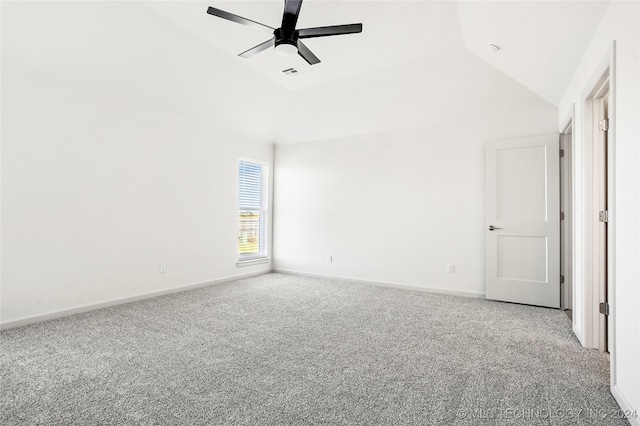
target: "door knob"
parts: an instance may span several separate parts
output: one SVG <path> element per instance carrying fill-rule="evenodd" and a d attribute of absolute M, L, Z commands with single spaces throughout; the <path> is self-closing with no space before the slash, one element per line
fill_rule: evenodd
<path fill-rule="evenodd" d="M 488 230 L 492 231 L 495 230 L 501 229 L 503 228 L 499 228 L 492 225 L 491 224 L 488 228 Z"/>

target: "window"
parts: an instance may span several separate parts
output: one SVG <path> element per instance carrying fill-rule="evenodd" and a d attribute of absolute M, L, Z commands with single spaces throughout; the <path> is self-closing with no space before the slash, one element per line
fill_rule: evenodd
<path fill-rule="evenodd" d="M 239 180 L 238 199 L 239 217 L 238 254 L 239 264 L 245 264 L 260 260 L 266 261 L 267 253 L 267 211 L 268 166 L 255 162 L 240 160 L 239 165 Z"/>

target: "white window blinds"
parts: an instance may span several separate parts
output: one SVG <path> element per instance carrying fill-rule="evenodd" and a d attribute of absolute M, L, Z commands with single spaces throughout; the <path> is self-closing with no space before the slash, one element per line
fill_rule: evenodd
<path fill-rule="evenodd" d="M 262 204 L 261 202 L 262 196 L 262 165 L 241 161 L 240 160 L 239 171 L 239 205 L 240 209 L 255 210 L 259 210 Z"/>

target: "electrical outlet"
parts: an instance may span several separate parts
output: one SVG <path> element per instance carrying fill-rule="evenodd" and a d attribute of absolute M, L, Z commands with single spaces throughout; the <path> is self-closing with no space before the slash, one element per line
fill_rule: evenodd
<path fill-rule="evenodd" d="M 447 273 L 450 274 L 454 274 L 455 272 L 455 265 L 453 264 L 448 264 L 447 267 Z"/>
<path fill-rule="evenodd" d="M 160 263 L 159 266 L 159 272 L 162 273 L 166 273 L 166 264 L 164 263 Z"/>

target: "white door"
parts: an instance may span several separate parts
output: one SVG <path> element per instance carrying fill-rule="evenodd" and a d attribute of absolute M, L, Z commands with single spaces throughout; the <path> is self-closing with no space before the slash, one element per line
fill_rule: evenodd
<path fill-rule="evenodd" d="M 486 150 L 486 297 L 490 299 L 558 308 L 560 304 L 560 285 L 559 166 L 559 134 L 516 139 L 502 140 L 489 143 Z"/>

